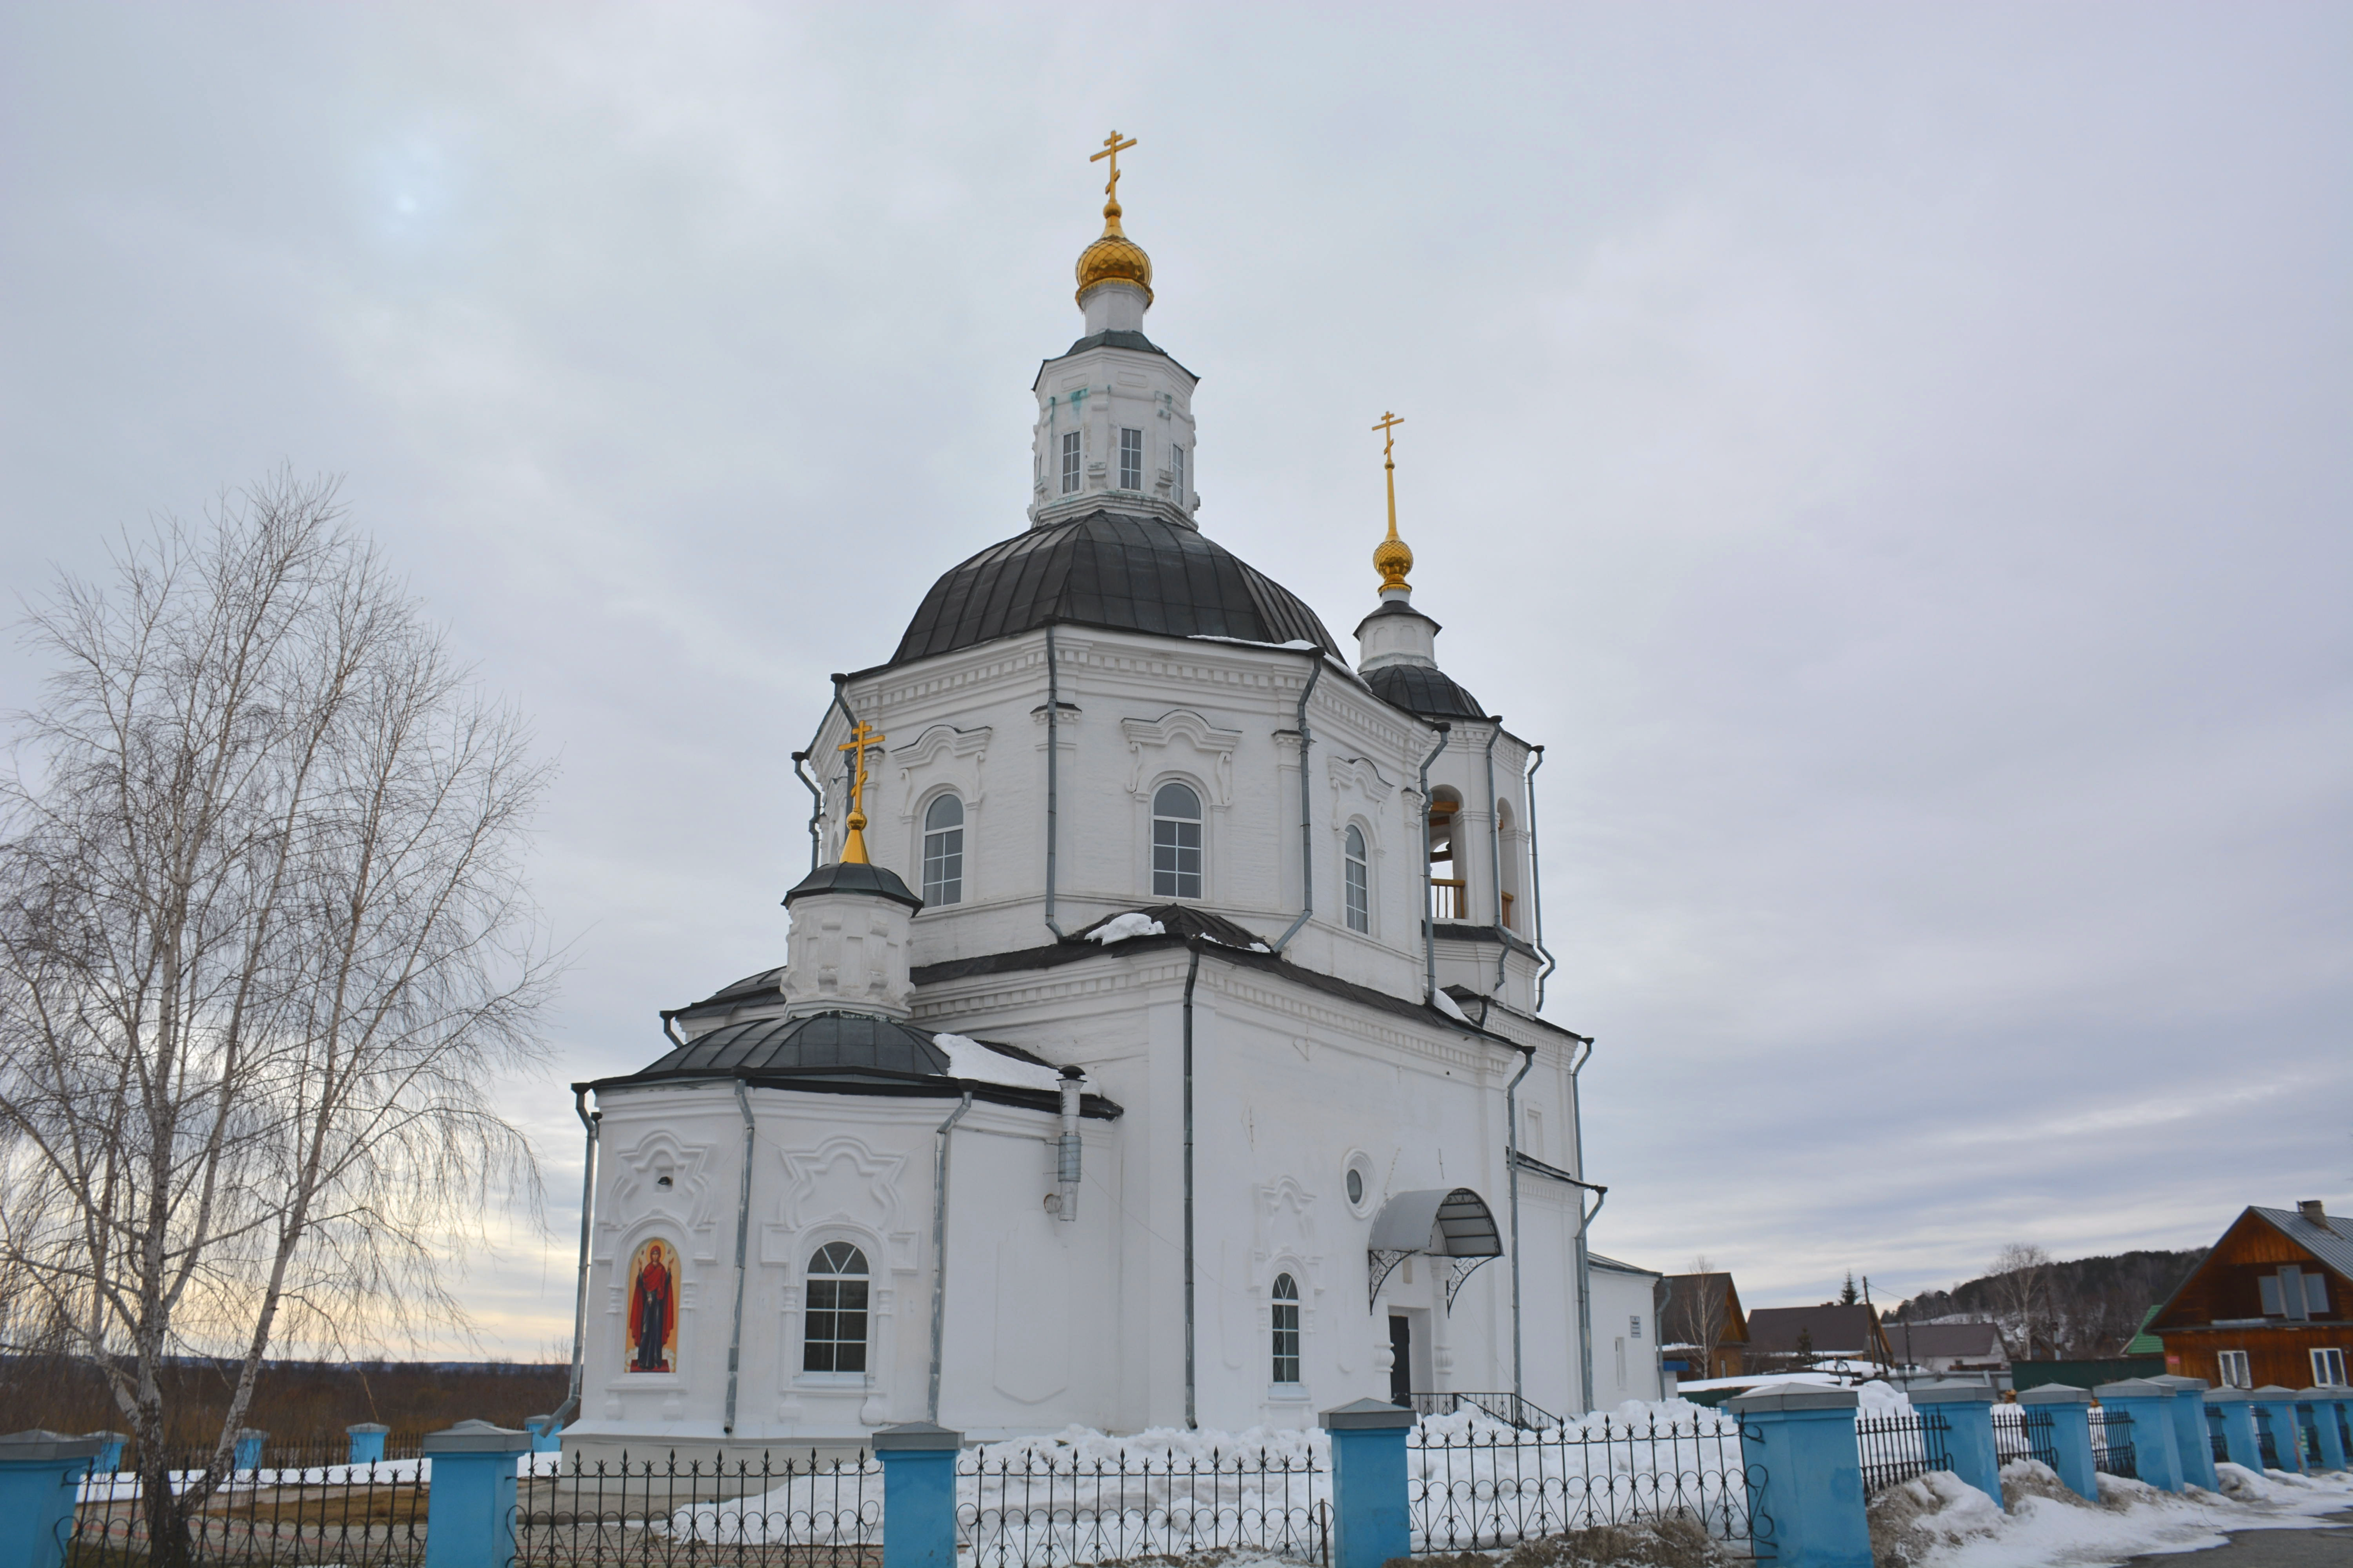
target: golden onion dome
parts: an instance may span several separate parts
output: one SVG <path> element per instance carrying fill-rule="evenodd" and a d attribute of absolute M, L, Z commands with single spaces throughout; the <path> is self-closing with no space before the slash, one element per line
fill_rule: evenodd
<path fill-rule="evenodd" d="M 1107 203 L 1103 210 L 1105 224 L 1104 234 L 1082 251 L 1076 264 L 1077 295 L 1082 300 L 1088 291 L 1098 285 L 1113 282 L 1127 282 L 1143 289 L 1147 306 L 1152 301 L 1152 264 L 1145 250 L 1124 235 L 1121 226 L 1122 208 L 1115 201 Z"/>

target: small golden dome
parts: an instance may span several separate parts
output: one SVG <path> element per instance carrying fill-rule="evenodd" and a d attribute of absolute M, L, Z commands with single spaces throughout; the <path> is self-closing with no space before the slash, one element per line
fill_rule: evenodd
<path fill-rule="evenodd" d="M 1105 233 L 1083 250 L 1076 264 L 1077 295 L 1082 300 L 1088 290 L 1103 283 L 1127 282 L 1143 289 L 1147 305 L 1152 301 L 1152 265 L 1146 251 L 1124 236 L 1120 224 L 1122 209 L 1115 201 L 1104 206 Z"/>
<path fill-rule="evenodd" d="M 1414 558 L 1411 550 L 1392 531 L 1373 552 L 1373 563 L 1382 578 L 1381 590 L 1409 587 L 1406 579 L 1413 565 Z"/>

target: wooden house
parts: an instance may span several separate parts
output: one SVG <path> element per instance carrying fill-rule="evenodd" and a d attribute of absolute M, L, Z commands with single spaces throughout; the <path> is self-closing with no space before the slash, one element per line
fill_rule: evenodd
<path fill-rule="evenodd" d="M 1732 1276 L 1725 1271 L 1665 1276 L 1668 1297 L 1662 1317 L 1663 1337 L 1662 1354 L 1666 1363 L 1683 1362 L 1677 1375 L 1686 1381 L 1737 1376 L 1744 1373 L 1750 1331 Z"/>
<path fill-rule="evenodd" d="M 2144 1330 L 2162 1340 L 2168 1372 L 2235 1387 L 2343 1385 L 2353 1353 L 2353 1220 L 2327 1215 L 2318 1201 L 2305 1201 L 2295 1210 L 2249 1207 L 2231 1225 L 2207 1257 L 2159 1307 Z"/>

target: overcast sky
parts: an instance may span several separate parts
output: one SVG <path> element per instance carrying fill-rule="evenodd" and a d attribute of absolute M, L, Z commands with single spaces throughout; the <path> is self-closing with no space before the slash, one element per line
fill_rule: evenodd
<path fill-rule="evenodd" d="M 1547 939 L 1562 956 L 1546 1015 L 1599 1040 L 1586 1086 L 1590 1176 L 1612 1187 L 1598 1247 L 1666 1270 L 1704 1251 L 1756 1306 L 1823 1300 L 1852 1267 L 1882 1300 L 1978 1273 L 2007 1241 L 2068 1255 L 2208 1243 L 2242 1206 L 2353 1193 L 2353 8 L 2238 4 L 2021 6 L 1020 7 L 9 5 L 0 26 L 0 584 L 99 567 L 107 537 L 286 465 L 345 476 L 345 499 L 561 764 L 535 870 L 554 932 L 575 947 L 548 1078 L 512 1095 L 548 1165 L 548 1240 L 524 1230 L 471 1273 L 485 1350 L 554 1355 L 567 1338 L 579 1140 L 564 1082 L 640 1067 L 661 1048 L 656 1014 L 779 959 L 807 799 L 788 771 L 841 670 L 881 661 L 936 574 L 1024 524 L 1034 368 L 1078 335 L 1070 265 L 1096 230 L 1104 131 L 1136 135 L 1121 195 L 1156 269 L 1151 335 L 1198 373 L 1203 527 L 1345 628 L 1371 605 L 1382 500 L 1375 416 L 1397 409 L 1401 520 L 1446 667 L 1551 758 L 1539 778 Z M 27 701 L 37 669 L 0 651 L 0 703 Z"/>

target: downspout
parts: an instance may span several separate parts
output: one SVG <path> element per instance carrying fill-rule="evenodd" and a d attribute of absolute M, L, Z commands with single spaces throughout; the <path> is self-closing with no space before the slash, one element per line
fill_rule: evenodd
<path fill-rule="evenodd" d="M 554 1431 L 576 1413 L 582 1398 L 585 1365 L 585 1325 L 593 1217 L 594 1184 L 601 1113 L 586 1110 L 586 1089 L 575 1089 L 575 1112 L 585 1127 L 584 1171 L 575 1300 L 574 1349 L 567 1396 L 550 1419 L 550 1431 Z"/>
<path fill-rule="evenodd" d="M 744 1142 L 734 1255 L 733 1302 L 727 1364 L 728 1375 L 723 1435 L 732 1436 L 735 1427 L 745 1281 L 748 1223 L 754 1150 L 754 1123 L 744 1082 L 740 1078 L 734 1080 L 734 1092 L 744 1123 Z"/>
<path fill-rule="evenodd" d="M 1082 1150 L 1080 1125 L 1082 1106 L 1082 1075 L 1077 1068 L 1065 1068 L 1060 1088 L 1060 1131 L 1058 1142 L 1058 1205 L 1055 1217 L 1061 1222 L 1074 1222 L 1082 1174 Z"/>
<path fill-rule="evenodd" d="M 1198 937 L 1187 943 L 1191 950 L 1182 1003 L 1183 1215 L 1185 1343 L 1185 1415 L 1187 1430 L 1198 1430 L 1195 1268 L 1194 1092 L 1194 996 L 1201 953 Z"/>
<path fill-rule="evenodd" d="M 1496 996 L 1501 997 L 1510 948 L 1505 931 L 1503 888 L 1500 870 L 1500 827 L 1493 765 L 1493 752 L 1502 731 L 1499 717 L 1485 746 L 1484 763 L 1486 783 L 1489 795 L 1491 842 L 1491 873 L 1494 892 L 1495 926 L 1499 941 L 1498 970 L 1494 984 Z"/>
<path fill-rule="evenodd" d="M 812 811 L 807 825 L 811 847 L 811 873 L 818 869 L 820 855 L 819 826 L 823 810 L 823 796 L 818 787 L 803 768 L 810 753 L 804 751 L 792 752 L 794 773 L 812 796 Z"/>
<path fill-rule="evenodd" d="M 1592 1410 L 1593 1366 L 1593 1338 L 1591 1330 L 1588 1228 L 1606 1197 L 1606 1189 L 1600 1189 L 1591 1212 L 1585 1212 L 1580 1195 L 1580 1219 L 1576 1237 L 1576 1263 L 1581 1376 L 1580 1393 L 1585 1414 Z M 1582 1186 L 1583 1173 L 1580 1080 L 1578 1075 L 1593 1051 L 1593 1041 L 1588 1038 L 1569 1068 L 1572 1095 L 1572 1132 L 1575 1140 L 1576 1169 Z"/>
<path fill-rule="evenodd" d="M 1303 876 L 1303 908 L 1299 915 L 1271 946 L 1271 952 L 1278 955 L 1313 914 L 1313 875 L 1311 794 L 1308 765 L 1312 739 L 1307 721 L 1307 706 L 1324 668 L 1324 651 L 1319 648 L 1313 654 L 1313 667 L 1298 703 L 1297 728 L 1300 738 L 1301 814 Z"/>
<path fill-rule="evenodd" d="M 1507 1184 L 1511 1248 L 1511 1294 L 1514 1376 L 1513 1389 L 1515 1398 L 1525 1398 L 1523 1366 L 1520 1225 L 1519 1220 L 1519 1152 L 1517 1142 L 1516 1089 L 1535 1066 L 1535 1053 L 1533 1047 L 1520 1047 L 1525 1058 L 1522 1067 L 1507 1086 Z"/>
<path fill-rule="evenodd" d="M 1044 922 L 1058 940 L 1069 940 L 1056 921 L 1057 854 L 1058 843 L 1059 690 L 1058 662 L 1053 623 L 1045 626 L 1045 647 L 1049 679 L 1048 731 L 1048 787 L 1046 837 L 1046 881 Z"/>
<path fill-rule="evenodd" d="M 1438 744 L 1420 765 L 1418 788 L 1423 805 L 1425 850 L 1422 858 L 1425 889 L 1423 904 L 1423 922 L 1425 932 L 1426 999 L 1436 995 L 1434 947 L 1435 938 L 1430 866 L 1429 769 L 1446 747 L 1451 734 L 1451 725 L 1443 721 L 1436 723 Z"/>
<path fill-rule="evenodd" d="M 1546 981 L 1558 963 L 1545 947 L 1542 926 L 1540 858 L 1538 851 L 1536 810 L 1533 784 L 1534 773 L 1541 769 L 1546 747 L 1539 744 L 1531 748 L 1535 762 L 1524 776 L 1530 849 L 1530 889 L 1534 916 L 1535 945 L 1538 955 L 1546 961 L 1536 978 L 1535 1011 L 1542 1010 Z"/>
<path fill-rule="evenodd" d="M 944 1338 L 946 1220 L 948 1209 L 949 1136 L 955 1124 L 969 1111 L 974 1099 L 970 1090 L 964 1092 L 957 1107 L 935 1130 L 935 1198 L 933 1234 L 934 1263 L 926 1418 L 935 1424 L 939 1414 Z"/>

